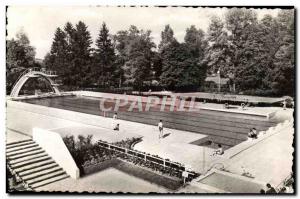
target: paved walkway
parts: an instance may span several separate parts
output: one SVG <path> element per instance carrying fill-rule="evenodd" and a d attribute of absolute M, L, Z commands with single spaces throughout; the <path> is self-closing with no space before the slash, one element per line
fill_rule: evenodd
<path fill-rule="evenodd" d="M 115 193 L 120 192 L 127 193 L 125 192 L 136 193 L 143 193 L 154 192 L 165 193 L 170 192 L 163 187 L 157 185 L 146 181 L 136 177 L 130 175 L 112 167 L 111 167 L 103 171 L 81 178 L 77 180 L 70 178 L 63 180 L 38 188 L 36 191 L 59 191 L 66 192 L 64 191 L 75 192 L 85 192 L 83 191 L 92 192 L 104 192 L 108 193 L 112 192 Z"/>
<path fill-rule="evenodd" d="M 8 129 L 6 129 L 6 143 L 16 142 L 19 141 L 24 140 L 31 139 L 31 136 L 25 135 L 27 134 L 23 134 L 19 132 L 18 132 Z"/>

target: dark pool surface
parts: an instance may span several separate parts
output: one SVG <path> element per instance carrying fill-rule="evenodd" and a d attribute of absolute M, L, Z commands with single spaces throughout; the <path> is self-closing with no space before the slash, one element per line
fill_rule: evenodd
<path fill-rule="evenodd" d="M 165 127 L 170 128 L 187 131 L 208 135 L 209 135 L 211 140 L 217 143 L 223 144 L 227 148 L 238 144 L 247 139 L 247 136 L 249 129 L 255 127 L 258 131 L 267 130 L 269 127 L 277 125 L 275 122 L 246 119 L 236 117 L 233 117 L 232 113 L 219 112 L 206 110 L 201 110 L 197 112 L 183 112 L 175 111 L 171 112 L 167 110 L 165 111 L 160 111 L 160 108 L 156 107 L 150 109 L 150 111 L 139 111 L 135 109 L 134 111 L 128 111 L 130 104 L 118 111 L 118 118 L 124 120 L 132 121 L 156 126 L 161 118 L 163 121 Z M 73 96 L 67 96 L 63 97 L 32 99 L 23 100 L 23 102 L 73 111 L 95 115 L 104 116 L 104 112 L 100 110 L 100 98 L 96 98 Z M 105 102 L 105 107 L 114 107 L 114 102 Z M 112 117 L 114 112 L 110 111 L 105 113 L 105 117 Z"/>

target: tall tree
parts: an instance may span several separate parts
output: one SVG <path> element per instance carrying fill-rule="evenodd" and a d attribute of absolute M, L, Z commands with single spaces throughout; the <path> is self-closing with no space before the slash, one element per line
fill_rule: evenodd
<path fill-rule="evenodd" d="M 253 50 L 254 52 L 258 41 L 253 41 L 254 38 L 253 33 L 255 33 L 258 22 L 256 12 L 250 9 L 241 8 L 231 8 L 225 15 L 226 27 L 230 34 L 228 38 L 230 45 L 230 59 L 232 64 L 232 68 L 228 69 L 233 71 L 235 78 L 235 80 L 238 90 L 242 91 L 248 88 L 253 88 L 256 86 L 256 82 L 252 79 L 255 69 L 251 66 L 255 66 L 255 62 L 253 62 Z"/>
<path fill-rule="evenodd" d="M 96 48 L 94 56 L 95 60 L 95 66 L 96 66 L 95 70 L 97 71 L 96 75 L 98 76 L 98 84 L 105 85 L 111 85 L 115 83 L 114 79 L 116 78 L 115 69 L 116 71 L 115 66 L 116 56 L 114 51 L 114 47 L 112 43 L 111 39 L 109 35 L 109 31 L 105 23 L 103 23 L 96 41 Z"/>
<path fill-rule="evenodd" d="M 128 31 L 121 31 L 117 33 L 116 37 L 117 43 L 116 47 L 118 52 L 119 60 L 123 61 L 122 69 L 124 72 L 125 84 L 132 85 L 138 89 L 141 89 L 146 81 L 151 81 L 151 68 L 153 56 L 154 56 L 153 49 L 155 45 L 151 37 L 151 31 L 138 30 L 136 26 L 131 26 Z"/>
<path fill-rule="evenodd" d="M 294 54 L 295 48 L 294 43 L 295 39 L 294 30 L 295 29 L 294 22 L 294 10 L 281 10 L 278 15 L 277 19 L 279 26 L 279 42 L 280 46 L 278 50 L 275 55 L 275 59 L 274 63 L 275 67 L 271 74 L 272 74 L 272 88 L 276 94 L 285 95 L 290 95 L 294 96 L 295 82 L 295 61 Z"/>
<path fill-rule="evenodd" d="M 55 32 L 54 37 L 51 48 L 50 54 L 47 54 L 45 58 L 44 59 L 44 63 L 46 67 L 47 68 L 55 71 L 59 74 L 61 79 L 63 80 L 63 84 L 68 85 L 69 82 L 67 81 L 70 77 L 69 69 L 68 50 L 68 44 L 66 40 L 66 35 L 64 31 L 59 28 L 57 28 Z"/>
<path fill-rule="evenodd" d="M 126 79 L 127 82 L 132 84 L 139 89 L 143 86 L 145 81 L 151 81 L 151 63 L 153 55 L 153 51 L 152 51 L 155 46 L 154 42 L 152 40 L 151 35 L 151 31 L 147 31 L 139 30 L 136 27 L 132 26 L 129 30 L 129 35 L 130 43 L 128 47 L 128 59 L 125 64 L 124 70 Z"/>
<path fill-rule="evenodd" d="M 164 29 L 165 30 L 161 32 L 161 41 L 158 47 L 161 52 L 163 49 L 168 47 L 168 45 L 169 45 L 175 40 L 174 35 L 173 29 L 169 26 L 171 25 L 166 25 Z"/>
<path fill-rule="evenodd" d="M 73 70 L 70 63 L 71 63 L 75 56 L 74 48 L 75 44 L 75 29 L 71 23 L 69 22 L 67 22 L 64 27 L 65 37 L 65 38 L 67 45 L 65 58 L 69 64 L 66 65 L 63 76 L 65 86 L 66 85 L 71 85 L 73 80 L 72 81 Z"/>
<path fill-rule="evenodd" d="M 169 43 L 167 48 L 163 47 L 161 51 L 162 61 L 162 72 L 160 76 L 160 82 L 161 84 L 169 89 L 174 90 L 180 83 L 180 75 L 182 74 L 184 67 L 181 62 L 186 59 L 187 55 L 183 45 L 181 45 L 178 41 L 174 40 L 170 43 Z"/>
<path fill-rule="evenodd" d="M 84 87 L 91 83 L 90 82 L 91 76 L 90 78 L 91 70 L 91 46 L 92 42 L 91 37 L 86 25 L 81 21 L 80 20 L 76 26 L 74 34 L 74 43 L 72 44 L 73 54 L 74 52 L 74 57 L 71 63 L 71 66 L 73 73 L 71 81 L 73 85 Z"/>
<path fill-rule="evenodd" d="M 226 74 L 228 70 L 230 67 L 230 54 L 229 49 L 228 36 L 223 23 L 220 18 L 219 18 L 215 16 L 211 18 L 210 23 L 207 34 L 207 40 L 209 44 L 206 50 L 204 62 L 207 64 L 208 69 L 208 73 L 213 74 L 213 73 L 217 73 L 218 70 L 222 71 L 222 74 Z"/>
<path fill-rule="evenodd" d="M 207 42 L 204 37 L 204 31 L 200 29 L 198 31 L 194 25 L 191 26 L 191 27 L 186 30 L 186 34 L 184 38 L 185 44 L 190 54 L 189 59 L 190 64 L 186 66 L 184 72 L 184 77 L 188 78 L 184 80 L 182 80 L 188 82 L 185 84 L 190 85 L 199 86 L 203 84 L 205 80 L 207 71 L 207 68 L 206 63 L 203 62 L 205 51 L 207 47 Z"/>

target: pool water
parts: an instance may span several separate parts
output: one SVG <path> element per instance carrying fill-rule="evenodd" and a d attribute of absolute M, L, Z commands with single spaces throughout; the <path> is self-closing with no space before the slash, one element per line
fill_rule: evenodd
<path fill-rule="evenodd" d="M 242 179 L 235 177 L 214 172 L 208 176 L 198 182 L 200 182 L 222 190 L 233 193 L 259 193 L 262 188 L 263 190 L 264 186 L 263 185 L 253 182 L 251 182 L 251 179 L 247 180 Z"/>
<path fill-rule="evenodd" d="M 197 112 L 182 112 L 158 111 L 155 107 L 149 111 L 137 111 L 130 112 L 123 110 L 118 112 L 118 119 L 136 122 L 153 125 L 157 125 L 160 119 L 163 120 L 164 127 L 186 131 L 193 132 L 210 136 L 211 140 L 215 143 L 221 144 L 227 148 L 234 146 L 246 140 L 249 129 L 254 127 L 259 131 L 265 131 L 271 126 L 275 126 L 276 123 L 269 121 L 265 121 L 246 119 L 235 117 L 234 118 L 233 113 L 219 112 L 207 110 L 200 110 Z M 100 98 L 96 98 L 73 96 L 67 96 L 63 97 L 34 99 L 22 100 L 28 103 L 74 111 L 95 115 L 104 116 L 104 111 L 100 111 Z M 105 113 L 105 117 L 113 117 L 113 111 Z M 111 100 L 111 106 L 113 106 L 115 102 Z"/>

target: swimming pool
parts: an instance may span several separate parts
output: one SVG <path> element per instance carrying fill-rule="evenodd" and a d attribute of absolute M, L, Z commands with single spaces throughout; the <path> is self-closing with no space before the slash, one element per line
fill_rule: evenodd
<path fill-rule="evenodd" d="M 206 110 L 202 110 L 190 112 L 177 111 L 173 112 L 167 111 L 160 111 L 155 108 L 150 109 L 150 111 L 128 111 L 127 107 L 118 112 L 118 119 L 148 124 L 156 126 L 159 120 L 163 120 L 165 127 L 208 135 L 210 140 L 222 144 L 225 148 L 229 148 L 238 144 L 246 140 L 249 129 L 254 127 L 259 131 L 266 131 L 269 127 L 277 125 L 275 122 L 255 119 L 247 119 L 236 117 L 233 113 L 219 112 Z M 104 116 L 104 112 L 100 110 L 100 102 L 101 98 L 77 96 L 66 96 L 64 97 L 48 98 L 32 99 L 22 100 L 23 102 L 73 111 L 95 115 Z M 113 111 L 105 112 L 105 117 L 113 117 Z M 111 101 L 109 105 L 114 105 L 115 101 Z"/>

